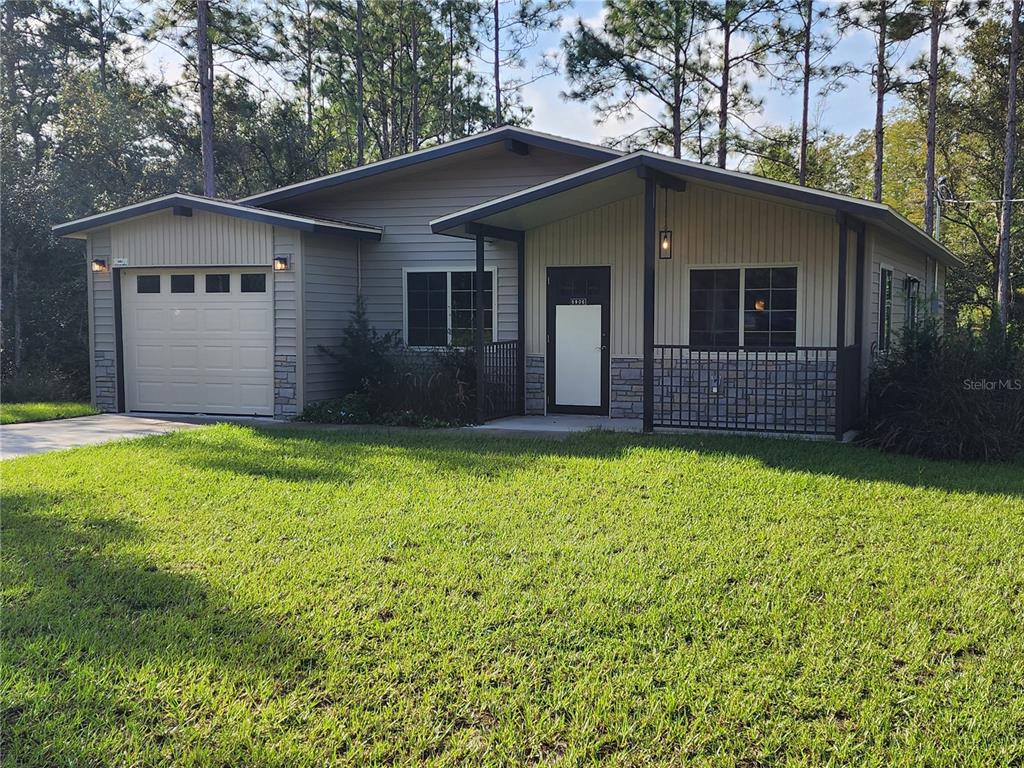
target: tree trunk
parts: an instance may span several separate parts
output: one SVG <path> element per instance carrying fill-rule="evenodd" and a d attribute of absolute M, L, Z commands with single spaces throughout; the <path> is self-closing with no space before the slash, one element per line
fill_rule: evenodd
<path fill-rule="evenodd" d="M 502 100 L 500 74 L 500 23 L 499 4 L 500 0 L 494 0 L 493 14 L 494 20 L 494 72 L 493 72 L 495 91 L 495 126 L 499 126 L 503 125 Z"/>
<path fill-rule="evenodd" d="M 454 9 L 451 5 L 448 12 L 449 16 L 448 39 L 448 90 L 447 94 L 448 118 L 448 141 L 455 137 L 454 80 Z"/>
<path fill-rule="evenodd" d="M 676 5 L 674 17 L 674 29 L 675 33 L 674 46 L 672 123 L 673 157 L 681 159 L 681 139 L 682 81 L 681 50 L 682 45 L 680 28 L 679 9 Z"/>
<path fill-rule="evenodd" d="M 873 200 L 880 203 L 882 199 L 882 181 L 884 150 L 884 107 L 885 95 L 887 87 L 886 60 L 887 20 L 886 11 L 884 5 L 879 11 L 875 85 L 876 89 L 876 104 L 874 134 L 875 151 L 873 177 Z"/>
<path fill-rule="evenodd" d="M 307 1 L 305 6 L 305 88 L 307 141 L 311 143 L 313 118 L 313 83 L 314 55 L 313 48 L 314 44 L 312 27 L 313 21 L 311 4 Z"/>
<path fill-rule="evenodd" d="M 211 197 L 215 195 L 215 172 L 213 134 L 214 129 L 213 114 L 213 70 L 212 53 L 208 33 L 208 15 L 209 9 L 208 0 L 198 0 L 197 5 L 197 52 L 199 76 L 201 123 L 201 144 L 203 175 L 203 194 Z"/>
<path fill-rule="evenodd" d="M 723 25 L 723 55 L 721 81 L 719 93 L 718 145 L 717 160 L 718 167 L 725 169 L 727 157 L 727 140 L 730 82 L 731 75 L 730 68 L 730 58 L 731 28 L 728 21 L 729 2 L 727 0 L 725 12 L 725 21 Z"/>
<path fill-rule="evenodd" d="M 365 161 L 365 115 L 364 92 L 363 27 L 364 0 L 356 0 L 356 54 L 355 58 L 356 78 L 356 99 L 357 121 L 356 135 L 357 145 L 357 165 L 363 165 Z"/>
<path fill-rule="evenodd" d="M 98 69 L 100 85 L 102 89 L 106 90 L 107 80 L 107 42 L 105 30 L 105 21 L 103 14 L 104 0 L 97 0 L 97 17 L 98 45 Z"/>
<path fill-rule="evenodd" d="M 999 320 L 1003 327 L 1007 326 L 1009 318 L 1010 290 L 1009 262 L 1011 213 L 1014 194 L 1014 181 L 1017 145 L 1017 84 L 1020 49 L 1021 0 L 1013 0 L 1011 24 L 1011 45 L 1008 78 L 1007 125 L 1005 144 L 1005 154 L 999 227 L 997 283 L 997 300 Z"/>
<path fill-rule="evenodd" d="M 412 79 L 411 96 L 411 146 L 413 151 L 419 150 L 420 134 L 420 89 L 419 66 L 419 6 L 414 4 L 412 8 L 411 43 L 410 49 L 411 57 L 411 75 Z"/>
<path fill-rule="evenodd" d="M 811 75 L 811 56 L 814 6 L 812 0 L 807 0 L 805 8 L 807 16 L 804 20 L 803 59 L 802 68 L 802 104 L 799 161 L 799 185 L 806 186 L 807 181 L 807 162 L 809 119 L 809 98 Z"/>
<path fill-rule="evenodd" d="M 924 232 L 935 235 L 935 209 L 936 181 L 935 177 L 938 65 L 941 20 L 946 0 L 932 0 L 931 7 L 928 77 L 928 88 L 925 177 Z"/>

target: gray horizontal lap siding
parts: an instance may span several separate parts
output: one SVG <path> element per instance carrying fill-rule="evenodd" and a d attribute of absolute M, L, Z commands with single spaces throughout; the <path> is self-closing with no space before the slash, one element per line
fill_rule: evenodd
<path fill-rule="evenodd" d="M 403 269 L 429 269 L 449 267 L 472 269 L 476 260 L 473 242 L 432 234 L 428 222 L 442 215 L 485 202 L 587 167 L 593 162 L 532 147 L 528 156 L 517 156 L 495 146 L 487 155 L 404 174 L 390 180 L 386 177 L 362 182 L 354 186 L 290 201 L 288 210 L 305 215 L 350 219 L 384 227 L 382 241 L 361 243 L 361 287 L 371 324 L 379 331 L 403 330 Z M 498 339 L 514 339 L 517 332 L 517 283 L 515 246 L 497 241 L 487 245 L 487 265 L 498 269 L 497 304 Z"/>
<path fill-rule="evenodd" d="M 114 304 L 114 269 L 102 273 L 92 272 L 87 264 L 90 329 L 90 386 L 93 403 L 100 411 L 117 411 L 116 386 L 116 330 Z M 100 259 L 111 265 L 112 250 L 110 230 L 99 230 L 90 234 L 87 247 L 87 260 Z"/>
<path fill-rule="evenodd" d="M 355 305 L 357 273 L 357 244 L 352 241 L 330 236 L 303 234 L 303 264 L 305 371 L 304 375 L 305 399 L 307 403 L 340 396 L 340 365 L 317 348 L 321 345 L 330 349 L 337 348 Z"/>

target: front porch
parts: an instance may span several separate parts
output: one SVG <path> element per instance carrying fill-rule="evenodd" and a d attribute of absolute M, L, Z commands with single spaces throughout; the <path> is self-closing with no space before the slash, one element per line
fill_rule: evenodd
<path fill-rule="evenodd" d="M 622 421 L 650 433 L 656 429 L 706 430 L 828 436 L 840 439 L 860 418 L 863 371 L 865 224 L 841 211 L 796 206 L 689 180 L 639 158 L 633 164 L 614 163 L 614 173 L 586 172 L 586 180 L 570 178 L 433 223 L 436 231 L 476 240 L 477 285 L 483 287 L 489 241 L 515 242 L 517 255 L 517 338 L 486 342 L 483 324 L 484 290 L 475 291 L 479 422 L 518 416 L 544 417 L 545 421 L 505 421 L 502 428 L 546 431 L 577 426 L 570 413 L 599 417 L 598 428 Z"/>

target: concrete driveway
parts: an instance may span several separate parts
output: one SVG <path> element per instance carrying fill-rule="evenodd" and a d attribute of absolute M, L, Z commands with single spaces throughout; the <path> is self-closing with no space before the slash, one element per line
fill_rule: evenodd
<path fill-rule="evenodd" d="M 0 426 L 0 458 L 6 459 L 89 445 L 99 444 L 114 440 L 160 434 L 201 426 L 193 422 L 111 414 L 101 414 L 69 419 L 6 425 Z"/>

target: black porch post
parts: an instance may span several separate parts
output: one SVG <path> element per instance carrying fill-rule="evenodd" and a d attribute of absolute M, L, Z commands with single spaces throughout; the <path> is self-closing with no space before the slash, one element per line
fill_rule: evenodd
<path fill-rule="evenodd" d="M 478 422 L 483 423 L 485 415 L 484 368 L 485 364 L 484 343 L 484 309 L 485 297 L 484 284 L 485 276 L 484 253 L 484 238 L 483 234 L 476 234 L 476 269 L 474 299 L 475 336 L 476 354 L 476 383 L 477 417 Z"/>
<path fill-rule="evenodd" d="M 525 342 L 525 320 L 526 316 L 525 305 L 526 290 L 525 283 L 525 233 L 521 233 L 516 241 L 517 255 L 517 311 L 518 347 L 517 351 L 518 379 L 517 384 L 518 388 L 517 397 L 520 412 L 525 416 L 526 410 L 526 401 L 525 397 L 526 387 Z"/>
<path fill-rule="evenodd" d="M 846 329 L 847 260 L 848 242 L 848 226 L 846 214 L 838 214 L 839 227 L 838 278 L 836 341 L 836 370 L 837 376 L 835 434 L 836 438 L 841 440 L 845 431 L 847 372 L 845 363 Z"/>
<path fill-rule="evenodd" d="M 654 333 L 655 311 L 655 244 L 656 184 L 654 179 L 648 176 L 644 179 L 644 230 L 643 234 L 644 262 L 643 367 L 643 432 L 652 432 L 654 423 Z"/>

